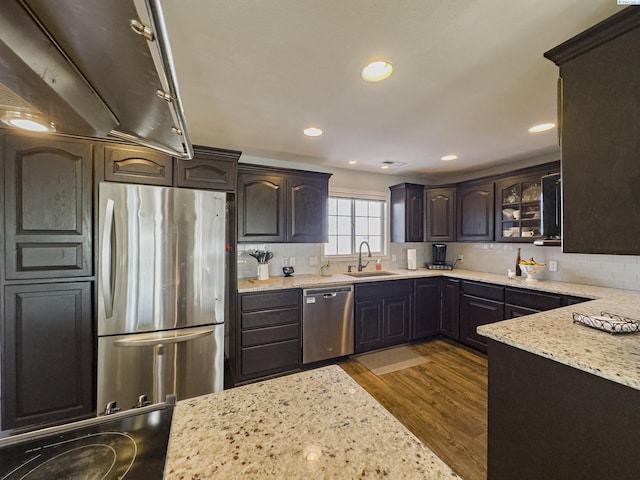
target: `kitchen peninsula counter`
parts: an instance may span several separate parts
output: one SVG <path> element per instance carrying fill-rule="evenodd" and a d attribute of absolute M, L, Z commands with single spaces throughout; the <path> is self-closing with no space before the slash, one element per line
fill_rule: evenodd
<path fill-rule="evenodd" d="M 167 480 L 186 479 L 274 478 L 287 479 L 394 478 L 415 479 L 450 479 L 459 477 L 338 366 L 334 365 L 178 402 L 174 415 L 166 473 Z M 316 461 L 307 461 L 308 454 L 320 454 Z"/>

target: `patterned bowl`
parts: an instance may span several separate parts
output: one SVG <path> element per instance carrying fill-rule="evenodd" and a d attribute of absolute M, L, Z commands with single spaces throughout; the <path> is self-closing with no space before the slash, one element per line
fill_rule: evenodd
<path fill-rule="evenodd" d="M 546 266 L 545 264 L 529 265 L 524 265 L 520 265 L 521 270 L 527 274 L 525 281 L 530 282 L 537 282 L 537 276 L 542 272 L 543 272 Z"/>

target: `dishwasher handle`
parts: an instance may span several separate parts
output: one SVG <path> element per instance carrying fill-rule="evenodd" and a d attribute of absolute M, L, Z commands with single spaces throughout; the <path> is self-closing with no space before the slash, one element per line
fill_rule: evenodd
<path fill-rule="evenodd" d="M 331 298 L 335 298 L 337 295 L 338 294 L 334 292 L 332 293 L 327 293 L 323 295 L 323 298 L 327 299 Z"/>

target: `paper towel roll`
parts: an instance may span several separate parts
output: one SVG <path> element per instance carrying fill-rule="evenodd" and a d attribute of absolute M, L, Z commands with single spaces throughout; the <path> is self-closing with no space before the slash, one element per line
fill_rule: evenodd
<path fill-rule="evenodd" d="M 408 249 L 407 252 L 407 268 L 410 270 L 416 270 L 417 268 L 417 260 L 416 249 Z"/>

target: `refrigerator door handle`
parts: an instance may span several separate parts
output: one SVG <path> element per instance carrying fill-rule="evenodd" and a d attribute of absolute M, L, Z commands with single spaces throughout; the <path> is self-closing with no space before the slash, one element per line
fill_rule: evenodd
<path fill-rule="evenodd" d="M 191 333 L 184 334 L 180 334 L 170 337 L 162 337 L 161 335 L 145 336 L 146 337 L 138 340 L 139 335 L 135 335 L 130 337 L 117 340 L 112 343 L 116 346 L 123 347 L 155 346 L 185 342 L 201 338 L 213 334 L 214 330 L 212 328 Z"/>
<path fill-rule="evenodd" d="M 102 294 L 104 305 L 105 314 L 106 318 L 111 318 L 113 314 L 113 302 L 111 281 L 112 271 L 112 263 L 111 259 L 112 249 L 112 232 L 114 216 L 114 201 L 107 198 L 105 210 L 105 217 L 103 229 L 103 239 L 101 260 L 102 288 Z"/>

